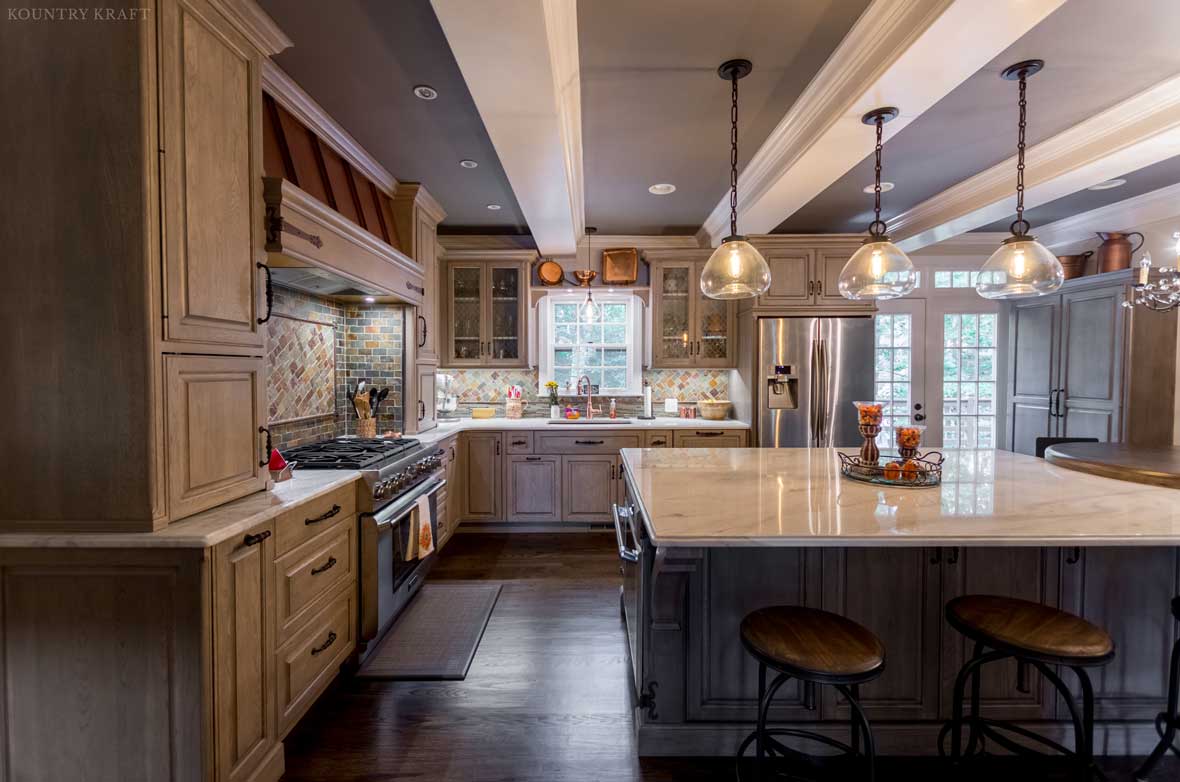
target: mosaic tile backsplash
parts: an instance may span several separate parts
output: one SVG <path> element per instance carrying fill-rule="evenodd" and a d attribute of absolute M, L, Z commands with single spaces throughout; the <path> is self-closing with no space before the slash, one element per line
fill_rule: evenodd
<path fill-rule="evenodd" d="M 390 394 L 379 410 L 378 430 L 400 430 L 402 418 L 402 313 L 400 307 L 380 304 L 368 305 L 342 304 L 276 285 L 274 289 L 274 311 L 290 317 L 330 325 L 334 334 L 334 396 L 329 413 L 321 397 L 308 394 L 294 379 L 300 377 L 321 378 L 326 357 L 319 351 L 268 351 L 268 400 L 285 394 L 281 415 L 276 408 L 271 420 L 295 419 L 271 426 L 273 442 L 280 449 L 354 432 L 356 419 L 345 393 L 363 377 L 378 387 L 390 387 Z M 272 328 L 271 336 L 284 333 L 286 320 L 278 319 L 278 329 Z M 287 385 L 286 390 L 279 390 L 278 385 Z"/>
<path fill-rule="evenodd" d="M 458 409 L 451 413 L 439 413 L 440 417 L 469 417 L 471 407 L 485 405 L 503 405 L 505 388 L 511 385 L 521 385 L 529 404 L 525 411 L 525 417 L 548 417 L 548 402 L 537 395 L 538 374 L 536 370 L 516 369 L 450 369 L 439 372 L 453 377 L 452 393 L 458 397 Z M 658 417 L 664 416 L 664 399 L 673 398 L 684 404 L 704 399 L 727 399 L 730 370 L 690 369 L 645 370 L 642 377 L 652 385 L 653 413 Z M 626 418 L 642 413 L 642 399 L 638 397 L 615 397 L 618 414 Z M 562 405 L 576 398 L 561 395 Z M 604 399 L 601 408 L 605 412 L 609 403 L 609 399 Z"/>

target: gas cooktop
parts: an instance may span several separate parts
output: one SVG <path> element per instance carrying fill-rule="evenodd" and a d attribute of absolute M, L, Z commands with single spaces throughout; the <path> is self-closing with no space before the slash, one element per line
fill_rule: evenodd
<path fill-rule="evenodd" d="M 421 448 L 418 440 L 410 438 L 347 438 L 341 437 L 292 448 L 285 455 L 288 460 L 296 462 L 296 469 L 374 469 L 389 461 L 401 458 Z"/>

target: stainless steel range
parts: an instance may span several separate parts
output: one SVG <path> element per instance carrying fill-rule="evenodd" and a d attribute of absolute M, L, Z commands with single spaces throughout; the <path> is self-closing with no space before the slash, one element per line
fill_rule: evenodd
<path fill-rule="evenodd" d="M 419 498 L 429 497 L 432 531 L 437 538 L 437 517 L 436 494 L 447 482 L 442 476 L 442 450 L 430 450 L 415 439 L 388 439 L 336 438 L 290 449 L 286 458 L 297 463 L 296 469 L 352 469 L 361 471 L 363 482 L 358 496 L 359 522 L 358 572 L 360 589 L 358 633 L 359 659 L 363 661 L 416 592 L 433 565 L 434 557 L 407 560 L 406 552 L 410 550 L 411 536 L 418 527 Z"/>

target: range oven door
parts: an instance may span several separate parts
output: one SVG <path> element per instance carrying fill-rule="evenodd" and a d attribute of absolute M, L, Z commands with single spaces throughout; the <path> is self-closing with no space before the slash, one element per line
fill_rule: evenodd
<path fill-rule="evenodd" d="M 643 634 L 645 625 L 644 584 L 647 554 L 642 524 L 637 506 L 631 499 L 629 488 L 623 506 L 612 505 L 612 513 L 619 556 L 622 579 L 621 598 L 622 612 L 625 623 L 633 678 L 632 683 L 637 699 L 641 696 L 643 669 L 642 664 L 644 644 Z"/>
<path fill-rule="evenodd" d="M 361 659 L 365 657 L 366 645 L 382 636 L 420 586 L 426 565 L 434 558 L 405 560 L 410 546 L 410 537 L 417 528 L 418 499 L 427 495 L 432 511 L 432 532 L 437 538 L 437 492 L 447 484 L 437 473 L 389 505 L 374 513 L 361 515 L 359 564 L 360 594 L 359 640 L 361 644 Z"/>

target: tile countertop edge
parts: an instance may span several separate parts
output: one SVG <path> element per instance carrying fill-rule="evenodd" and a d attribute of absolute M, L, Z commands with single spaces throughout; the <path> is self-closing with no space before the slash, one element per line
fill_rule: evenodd
<path fill-rule="evenodd" d="M 278 484 L 273 491 L 255 493 L 200 513 L 156 531 L 139 533 L 33 532 L 0 533 L 0 548 L 84 548 L 117 549 L 161 548 L 178 549 L 201 549 L 214 546 L 231 537 L 244 533 L 253 526 L 278 516 L 290 509 L 358 480 L 361 474 L 356 471 L 319 470 L 302 473 L 297 471 L 291 481 Z"/>

